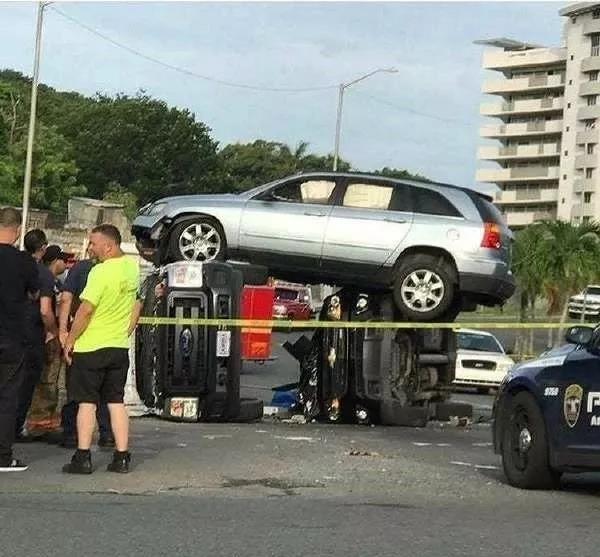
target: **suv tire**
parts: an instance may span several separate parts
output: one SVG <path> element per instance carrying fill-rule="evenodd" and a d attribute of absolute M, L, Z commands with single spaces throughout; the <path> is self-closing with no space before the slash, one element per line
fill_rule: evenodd
<path fill-rule="evenodd" d="M 456 286 L 456 275 L 452 267 L 443 257 L 426 254 L 415 254 L 407 257 L 401 263 L 397 272 L 393 286 L 393 295 L 396 306 L 403 316 L 410 321 L 434 321 L 448 312 L 454 301 Z"/>
<path fill-rule="evenodd" d="M 205 262 L 213 260 L 221 261 L 225 259 L 226 249 L 226 239 L 222 226 L 214 219 L 204 216 L 198 216 L 181 222 L 175 225 L 170 234 L 168 242 L 168 261 L 194 261 Z M 203 251 L 195 251 L 192 245 L 195 239 L 200 241 L 198 248 Z M 201 242 L 204 237 L 208 237 L 205 243 Z"/>

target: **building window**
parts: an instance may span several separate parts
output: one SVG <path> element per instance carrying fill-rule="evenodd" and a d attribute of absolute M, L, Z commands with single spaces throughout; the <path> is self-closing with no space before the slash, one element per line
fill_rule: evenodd
<path fill-rule="evenodd" d="M 568 103 L 567 106 L 568 109 L 571 108 L 571 103 Z"/>
<path fill-rule="evenodd" d="M 589 72 L 589 81 L 597 81 L 599 72 L 596 70 L 597 71 L 593 71 Z"/>
<path fill-rule="evenodd" d="M 594 169 L 592 168 L 586 168 L 585 171 L 585 177 L 586 179 L 590 179 L 593 177 L 593 173 Z"/>
<path fill-rule="evenodd" d="M 572 23 L 576 23 L 577 19 L 574 15 L 572 18 L 571 16 L 571 21 Z"/>
<path fill-rule="evenodd" d="M 571 80 L 569 80 L 569 85 L 572 85 L 573 81 Z"/>
<path fill-rule="evenodd" d="M 588 119 L 590 120 L 585 120 L 585 128 L 586 130 L 590 130 L 595 129 L 595 125 L 596 121 L 595 119 Z"/>
<path fill-rule="evenodd" d="M 592 95 L 587 97 L 587 105 L 590 106 L 596 105 L 597 97 L 596 95 Z"/>
<path fill-rule="evenodd" d="M 594 11 L 593 9 L 592 15 L 593 19 L 600 19 L 600 9 L 595 9 Z"/>
<path fill-rule="evenodd" d="M 588 204 L 591 203 L 592 199 L 592 192 L 585 192 L 584 195 L 584 203 Z"/>
<path fill-rule="evenodd" d="M 587 154 L 590 155 L 594 154 L 594 152 L 595 144 L 591 143 L 587 144 Z"/>
<path fill-rule="evenodd" d="M 600 54 L 600 35 L 599 33 L 595 33 L 591 35 L 591 56 L 599 56 Z"/>
<path fill-rule="evenodd" d="M 563 180 L 567 180 L 567 176 L 565 173 L 563 176 Z"/>
<path fill-rule="evenodd" d="M 574 56 L 572 54 L 570 57 L 571 62 L 572 61 L 574 60 Z"/>
<path fill-rule="evenodd" d="M 562 204 L 566 203 L 565 202 L 565 198 L 562 198 L 561 203 Z"/>
<path fill-rule="evenodd" d="M 565 149 L 564 154 L 565 157 L 568 156 L 568 150 L 566 150 Z"/>
<path fill-rule="evenodd" d="M 570 131 L 570 127 L 568 125 L 566 128 L 566 132 L 569 132 Z"/>
<path fill-rule="evenodd" d="M 583 223 L 587 223 L 589 222 L 591 217 L 589 216 L 583 216 L 582 221 Z"/>

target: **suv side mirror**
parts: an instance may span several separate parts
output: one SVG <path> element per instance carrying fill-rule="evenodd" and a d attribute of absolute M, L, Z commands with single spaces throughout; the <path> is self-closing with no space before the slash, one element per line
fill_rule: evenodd
<path fill-rule="evenodd" d="M 592 328 L 584 326 L 576 326 L 569 329 L 568 330 L 565 336 L 566 342 L 570 344 L 581 345 L 588 345 L 592 339 L 594 330 Z"/>

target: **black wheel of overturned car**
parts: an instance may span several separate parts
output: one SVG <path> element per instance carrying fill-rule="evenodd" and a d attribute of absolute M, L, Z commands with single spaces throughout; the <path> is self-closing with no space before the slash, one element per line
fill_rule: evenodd
<path fill-rule="evenodd" d="M 397 272 L 393 286 L 393 293 L 395 304 L 404 317 L 412 321 L 433 321 L 447 314 L 455 300 L 456 280 L 456 274 L 451 264 L 442 257 L 429 254 L 415 254 L 409 256 L 401 263 Z"/>
<path fill-rule="evenodd" d="M 182 221 L 175 225 L 169 236 L 168 247 L 168 258 L 173 261 L 195 261 L 204 262 L 214 260 L 224 260 L 226 251 L 226 239 L 222 226 L 215 220 L 210 217 L 199 216 Z"/>
<path fill-rule="evenodd" d="M 561 474 L 550 467 L 548 443 L 543 416 L 534 398 L 528 392 L 519 392 L 508 401 L 502 425 L 502 461 L 505 474 L 510 484 L 523 489 L 552 489 L 558 487 Z"/>

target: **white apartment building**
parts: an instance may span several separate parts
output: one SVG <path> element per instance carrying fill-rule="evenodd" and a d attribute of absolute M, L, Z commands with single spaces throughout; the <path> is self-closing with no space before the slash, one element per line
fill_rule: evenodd
<path fill-rule="evenodd" d="M 499 102 L 482 104 L 480 113 L 493 119 L 480 129 L 480 135 L 489 142 L 479 149 L 479 160 L 495 162 L 494 166 L 477 170 L 476 181 L 494 184 L 499 188 L 495 201 L 503 212 L 510 228 L 519 228 L 540 220 L 559 219 L 580 222 L 592 219 L 600 220 L 600 60 L 600 3 L 571 4 L 558 12 L 564 17 L 563 46 L 549 48 L 503 38 L 476 41 L 488 47 L 483 55 L 483 68 L 501 73 L 497 78 L 484 81 L 482 92 L 498 97 Z"/>

